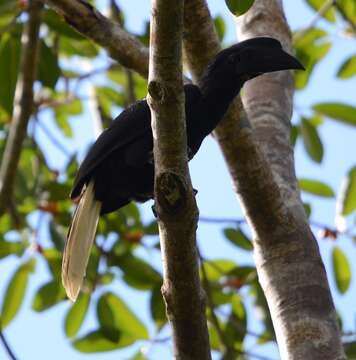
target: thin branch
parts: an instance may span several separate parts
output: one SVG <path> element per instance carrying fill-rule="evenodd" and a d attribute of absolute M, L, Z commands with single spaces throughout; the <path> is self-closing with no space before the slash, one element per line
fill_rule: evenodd
<path fill-rule="evenodd" d="M 14 103 L 14 111 L 9 133 L 4 152 L 0 170 L 0 213 L 4 211 L 10 202 L 13 193 L 14 183 L 21 152 L 22 144 L 26 136 L 26 132 L 28 123 L 33 110 L 33 84 L 36 78 L 36 73 L 39 42 L 39 30 L 41 19 L 41 15 L 42 3 L 36 0 L 31 0 L 29 7 L 29 18 L 24 30 L 22 37 L 22 45 L 20 71 L 16 87 Z"/>
<path fill-rule="evenodd" d="M 53 134 L 52 133 L 46 125 L 40 121 L 40 120 L 36 115 L 36 124 L 43 132 L 56 148 L 61 152 L 67 157 L 69 158 L 72 157 L 73 154 L 69 151 L 67 149 L 63 144 L 59 141 L 57 136 Z"/>
<path fill-rule="evenodd" d="M 14 353 L 8 343 L 4 335 L 3 331 L 0 330 L 0 340 L 2 343 L 8 355 L 11 360 L 17 360 L 17 359 Z"/>
<path fill-rule="evenodd" d="M 316 25 L 316 24 L 332 7 L 336 5 L 336 0 L 326 0 L 324 3 L 317 12 L 310 22 L 305 28 L 300 31 L 298 31 L 295 35 L 293 39 L 294 42 L 298 41 L 301 38 L 312 28 Z"/>
<path fill-rule="evenodd" d="M 86 37 L 93 40 L 98 44 L 107 49 L 111 57 L 112 57 L 124 66 L 135 70 L 143 76 L 147 78 L 148 72 L 148 49 L 143 45 L 132 35 L 122 29 L 120 25 L 104 16 L 88 2 L 84 0 L 75 1 L 71 0 L 41 0 L 55 10 L 58 13 L 63 16 L 67 23 Z"/>
<path fill-rule="evenodd" d="M 213 217 L 199 216 L 199 222 L 210 223 L 216 223 L 214 224 L 221 223 L 229 223 L 240 224 L 244 224 L 246 223 L 246 219 L 244 218 L 239 219 L 237 218 L 217 218 Z"/>
<path fill-rule="evenodd" d="M 334 239 L 338 236 L 344 236 L 353 237 L 352 229 L 348 229 L 347 231 L 341 231 L 336 228 L 313 220 L 309 220 L 309 224 L 313 227 L 318 228 L 326 233 L 322 236 L 323 238 L 330 237 Z M 215 224 L 219 224 L 228 223 L 239 225 L 248 223 L 245 218 L 217 218 L 213 217 L 199 216 L 199 222 Z"/>

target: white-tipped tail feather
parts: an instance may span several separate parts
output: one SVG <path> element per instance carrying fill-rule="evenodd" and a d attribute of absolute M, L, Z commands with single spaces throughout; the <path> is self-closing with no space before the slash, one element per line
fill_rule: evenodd
<path fill-rule="evenodd" d="M 92 244 L 94 240 L 102 203 L 94 199 L 94 183 L 92 180 L 85 189 L 83 193 L 76 209 L 74 215 L 68 234 L 63 256 L 62 265 L 62 281 L 68 297 L 74 302 L 78 295 L 84 278 Z"/>

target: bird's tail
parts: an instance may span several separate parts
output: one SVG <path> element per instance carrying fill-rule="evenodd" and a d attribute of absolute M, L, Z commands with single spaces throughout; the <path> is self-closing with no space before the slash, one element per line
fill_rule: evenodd
<path fill-rule="evenodd" d="M 92 244 L 94 240 L 102 203 L 94 199 L 94 183 L 92 180 L 87 186 L 84 191 L 75 212 L 68 234 L 63 256 L 62 265 L 62 282 L 68 297 L 74 302 L 78 295 L 84 278 Z"/>

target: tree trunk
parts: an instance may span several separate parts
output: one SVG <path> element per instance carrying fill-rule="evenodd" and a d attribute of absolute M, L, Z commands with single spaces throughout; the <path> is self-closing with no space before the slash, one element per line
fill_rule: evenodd
<path fill-rule="evenodd" d="M 211 359 L 205 311 L 204 295 L 200 284 L 196 240 L 196 232 L 198 213 L 187 164 L 187 144 L 185 122 L 181 51 L 184 0 L 152 0 L 150 59 L 148 94 L 148 102 L 151 109 L 154 144 L 155 176 L 155 208 L 157 213 L 163 262 L 163 281 L 162 292 L 166 305 L 167 315 L 171 325 L 175 358 L 180 360 Z"/>
<path fill-rule="evenodd" d="M 281 208 L 259 208 L 264 205 L 257 201 L 248 204 L 245 200 L 244 189 L 240 189 L 240 196 L 245 205 L 246 213 L 254 233 L 254 246 L 256 265 L 261 285 L 267 298 L 279 346 L 281 357 L 285 359 L 345 359 L 336 320 L 334 307 L 324 268 L 316 240 L 309 227 L 307 218 L 301 201 L 294 168 L 293 150 L 290 144 L 290 119 L 292 112 L 292 101 L 294 87 L 292 73 L 284 71 L 265 75 L 248 82 L 245 87 L 242 99 L 246 113 L 253 129 L 255 138 L 273 173 L 273 178 L 282 201 Z M 271 36 L 281 41 L 286 51 L 291 52 L 291 34 L 283 13 L 281 0 L 255 0 L 253 7 L 237 21 L 238 36 L 240 40 L 258 36 Z M 256 196 L 269 197 L 275 196 L 273 187 L 264 194 L 256 194 Z M 268 216 L 268 212 L 273 212 L 274 216 Z"/>

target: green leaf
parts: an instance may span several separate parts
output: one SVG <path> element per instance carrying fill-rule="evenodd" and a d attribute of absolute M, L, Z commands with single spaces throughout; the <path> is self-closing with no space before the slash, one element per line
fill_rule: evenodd
<path fill-rule="evenodd" d="M 218 259 L 214 260 L 204 261 L 204 269 L 206 273 L 207 279 L 211 282 L 217 282 L 220 278 L 225 276 L 232 270 L 237 267 L 236 263 L 232 261 L 228 260 L 221 259 Z"/>
<path fill-rule="evenodd" d="M 111 111 L 113 105 L 118 105 L 116 106 L 124 107 L 125 103 L 125 98 L 122 92 L 118 91 L 111 87 L 107 86 L 104 86 L 100 87 L 96 87 L 95 91 L 96 91 L 97 98 L 102 110 L 107 117 L 111 117 L 112 115 Z"/>
<path fill-rule="evenodd" d="M 141 259 L 130 254 L 126 254 L 121 256 L 116 257 L 115 262 L 116 266 L 120 267 L 124 274 L 123 279 L 130 285 L 136 288 L 144 290 L 149 289 L 153 287 L 162 283 L 162 275 L 158 272 L 147 263 Z"/>
<path fill-rule="evenodd" d="M 143 229 L 146 236 L 147 235 L 158 235 L 159 233 L 158 225 L 156 220 L 153 221 L 147 225 L 145 225 Z"/>
<path fill-rule="evenodd" d="M 337 75 L 340 79 L 348 79 L 356 75 L 356 55 L 353 55 L 344 61 L 344 62 L 339 69 Z"/>
<path fill-rule="evenodd" d="M 72 344 L 76 349 L 82 352 L 86 353 L 90 353 L 110 351 L 130 345 L 132 342 L 130 338 L 128 342 L 127 340 L 128 338 L 124 336 L 120 337 L 118 341 L 114 342 L 107 338 L 102 329 L 100 329 L 91 332 L 81 338 L 75 340 Z"/>
<path fill-rule="evenodd" d="M 336 20 L 336 12 L 334 8 L 335 7 L 330 7 L 323 15 L 324 18 L 330 22 L 334 23 Z M 318 12 L 325 4 L 325 0 L 307 0 L 307 2 L 312 8 Z"/>
<path fill-rule="evenodd" d="M 294 34 L 294 46 L 296 50 L 296 55 L 299 60 L 305 65 L 306 71 L 299 71 L 295 72 L 296 88 L 300 90 L 304 89 L 307 84 L 315 66 L 320 62 L 322 58 L 326 56 L 329 51 L 331 47 L 331 43 L 327 39 L 327 33 L 323 30 L 316 28 L 312 28 L 307 31 L 302 33 L 298 32 Z"/>
<path fill-rule="evenodd" d="M 59 201 L 68 200 L 71 189 L 71 185 L 67 183 L 62 183 L 54 181 L 52 180 L 54 179 L 49 179 L 43 186 L 44 191 L 48 192 L 49 198 L 47 198 L 51 201 L 55 201 L 53 202 Z"/>
<path fill-rule="evenodd" d="M 241 229 L 227 228 L 225 230 L 224 228 L 224 233 L 227 239 L 229 240 L 235 245 L 245 250 L 249 251 L 253 250 L 253 246 L 251 241 L 250 240 L 244 233 Z"/>
<path fill-rule="evenodd" d="M 331 103 L 320 103 L 313 106 L 314 111 L 335 120 L 349 125 L 356 126 L 356 107 L 347 104 L 330 102 Z"/>
<path fill-rule="evenodd" d="M 236 16 L 240 16 L 247 12 L 253 4 L 254 2 L 254 0 L 225 0 L 225 2 L 231 13 Z"/>
<path fill-rule="evenodd" d="M 51 48 L 48 47 L 44 41 L 41 41 L 40 48 L 39 64 L 38 73 L 38 77 L 39 81 L 41 81 L 44 86 L 54 89 L 61 72 L 60 68 L 58 64 L 58 59 L 56 55 Z"/>
<path fill-rule="evenodd" d="M 332 260 L 334 273 L 334 277 L 338 291 L 343 294 L 347 291 L 351 282 L 351 268 L 348 260 L 346 256 L 342 250 L 338 247 L 334 247 L 332 254 Z"/>
<path fill-rule="evenodd" d="M 124 334 L 130 337 L 133 342 L 140 339 L 148 339 L 148 332 L 145 326 L 118 296 L 111 292 L 107 292 L 99 298 L 97 309 L 98 318 L 100 323 L 103 327 L 111 327 L 116 329 L 120 331 L 120 333 Z"/>
<path fill-rule="evenodd" d="M 223 40 L 226 32 L 226 27 L 225 22 L 222 16 L 219 15 L 214 18 L 214 22 L 217 33 L 220 40 L 221 41 Z"/>
<path fill-rule="evenodd" d="M 293 147 L 295 146 L 299 133 L 299 126 L 294 125 L 291 127 L 290 136 L 290 141 Z"/>
<path fill-rule="evenodd" d="M 345 348 L 345 352 L 348 359 L 356 359 L 356 342 L 352 342 L 344 344 Z"/>
<path fill-rule="evenodd" d="M 166 323 L 167 322 L 166 309 L 162 295 L 160 286 L 156 286 L 152 291 L 150 301 L 150 307 L 152 319 L 154 320 L 158 328 L 161 329 Z"/>
<path fill-rule="evenodd" d="M 300 124 L 300 132 L 303 140 L 304 146 L 308 154 L 312 160 L 318 163 L 321 163 L 324 154 L 323 145 L 321 141 L 316 127 L 312 124 L 310 120 L 303 117 Z"/>
<path fill-rule="evenodd" d="M 59 279 L 61 274 L 61 269 L 62 257 L 61 253 L 57 250 L 53 248 L 50 248 L 43 250 L 42 254 L 45 259 L 46 259 L 49 270 L 54 278 Z"/>
<path fill-rule="evenodd" d="M 57 250 L 62 251 L 63 251 L 65 242 L 65 237 L 63 233 L 60 229 L 61 229 L 60 226 L 54 223 L 52 219 L 49 223 L 49 231 L 52 242 Z"/>
<path fill-rule="evenodd" d="M 19 68 L 20 52 L 20 39 L 16 37 L 12 37 L 8 35 L 4 35 L 0 40 L 0 84 L 2 84 L 0 87 L 0 105 L 10 116 L 12 113 L 14 96 L 16 85 Z"/>
<path fill-rule="evenodd" d="M 24 299 L 27 286 L 29 273 L 33 271 L 35 264 L 35 260 L 31 259 L 26 263 L 22 264 L 16 271 L 12 277 L 8 285 L 6 290 L 5 295 L 2 306 L 1 315 L 1 328 L 4 329 L 13 319 L 19 311 Z"/>
<path fill-rule="evenodd" d="M 346 16 L 348 20 L 349 24 L 351 21 L 354 25 L 356 22 L 356 2 L 353 0 L 337 0 L 337 2 L 338 6 L 342 9 L 343 13 L 342 16 Z M 352 32 L 351 28 L 350 31 Z"/>
<path fill-rule="evenodd" d="M 67 337 L 72 337 L 76 336 L 83 322 L 88 311 L 89 306 L 90 302 L 90 294 L 81 292 L 76 302 L 72 305 L 67 314 L 65 320 L 65 332 Z"/>
<path fill-rule="evenodd" d="M 69 57 L 74 56 L 79 56 L 87 58 L 93 58 L 97 56 L 99 52 L 97 48 L 94 43 L 86 39 L 82 40 L 76 40 L 72 38 L 61 37 L 59 43 L 59 54 Z"/>
<path fill-rule="evenodd" d="M 97 315 L 100 326 L 103 333 L 110 341 L 115 342 L 119 340 L 120 335 L 120 331 L 113 322 L 114 315 L 114 311 L 108 302 L 106 296 L 102 296 L 99 300 L 97 304 Z"/>
<path fill-rule="evenodd" d="M 334 192 L 330 186 L 322 182 L 314 180 L 306 179 L 299 179 L 299 185 L 302 191 L 323 197 L 333 197 L 335 196 Z"/>
<path fill-rule="evenodd" d="M 245 308 L 240 296 L 235 294 L 232 299 L 232 310 L 230 314 L 227 322 L 225 326 L 224 333 L 225 337 L 230 344 L 234 344 L 236 346 L 241 346 L 241 345 L 246 334 L 247 322 L 247 316 Z"/>
<path fill-rule="evenodd" d="M 58 279 L 49 282 L 39 288 L 33 300 L 32 305 L 32 310 L 39 312 L 46 310 L 60 302 L 66 299 L 66 294 Z"/>
<path fill-rule="evenodd" d="M 351 169 L 350 169 L 347 175 L 343 180 L 337 203 L 338 213 L 339 214 L 346 216 L 352 213 L 356 208 L 356 165 Z"/>
<path fill-rule="evenodd" d="M 67 103 L 62 105 L 55 108 L 55 119 L 57 124 L 62 131 L 64 135 L 68 137 L 72 137 L 73 133 L 69 122 L 68 119 L 69 116 L 73 116 L 81 114 L 83 110 L 82 106 L 82 102 L 78 99 L 74 99 L 72 100 L 71 100 Z"/>
<path fill-rule="evenodd" d="M 15 242 L 7 242 L 9 241 L 0 240 L 0 259 L 1 259 L 9 255 L 16 254 L 14 255 L 20 256 L 23 254 L 28 245 L 27 241 Z"/>
<path fill-rule="evenodd" d="M 308 218 L 310 218 L 311 213 L 312 209 L 311 205 L 309 204 L 311 203 L 304 203 L 303 201 L 303 206 L 305 211 Z"/>

